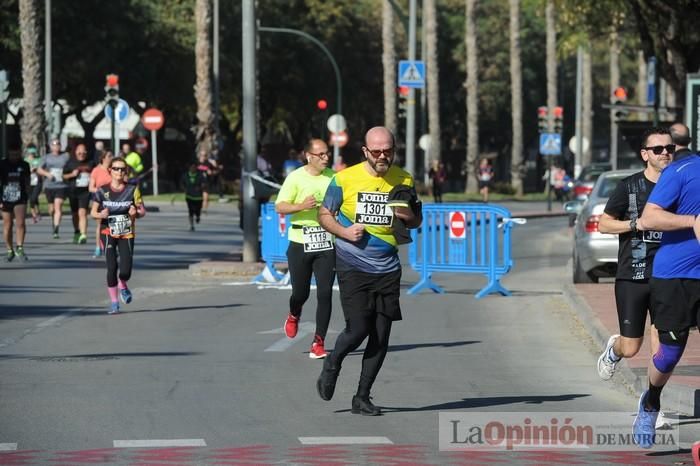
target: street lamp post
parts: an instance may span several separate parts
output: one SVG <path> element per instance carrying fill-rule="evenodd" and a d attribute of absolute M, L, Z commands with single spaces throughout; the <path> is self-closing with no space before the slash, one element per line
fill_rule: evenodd
<path fill-rule="evenodd" d="M 333 67 L 335 73 L 337 93 L 336 106 L 337 114 L 342 114 L 342 81 L 339 69 L 333 56 L 324 44 L 308 33 L 294 29 L 286 28 L 264 27 L 262 26 L 257 29 L 262 32 L 272 32 L 294 34 L 305 38 L 309 40 L 319 47 L 326 55 L 329 59 Z M 339 151 L 339 146 L 334 143 L 334 151 L 333 162 L 338 161 Z"/>

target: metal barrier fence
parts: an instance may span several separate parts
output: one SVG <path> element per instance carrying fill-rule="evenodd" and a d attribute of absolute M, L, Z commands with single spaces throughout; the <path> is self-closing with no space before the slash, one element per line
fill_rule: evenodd
<path fill-rule="evenodd" d="M 509 272 L 513 264 L 511 253 L 511 230 L 513 223 L 525 224 L 525 219 L 512 219 L 509 211 L 503 207 L 486 204 L 423 204 L 423 222 L 421 228 L 411 231 L 413 241 L 409 248 L 409 261 L 412 268 L 421 274 L 419 282 L 408 290 L 408 294 L 414 294 L 427 287 L 437 293 L 444 293 L 443 289 L 432 280 L 432 274 L 436 272 L 459 273 L 475 273 L 487 275 L 488 284 L 475 295 L 477 299 L 492 293 L 499 293 L 505 296 L 511 296 L 510 292 L 500 284 L 500 278 Z"/>

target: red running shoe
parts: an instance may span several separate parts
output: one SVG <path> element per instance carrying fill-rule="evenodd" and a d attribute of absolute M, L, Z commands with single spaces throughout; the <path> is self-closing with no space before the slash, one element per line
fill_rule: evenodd
<path fill-rule="evenodd" d="M 324 348 L 324 343 L 323 339 L 316 335 L 310 349 L 309 356 L 312 359 L 322 359 L 326 357 L 327 353 Z"/>
<path fill-rule="evenodd" d="M 284 327 L 285 333 L 288 338 L 293 338 L 297 335 L 299 318 L 294 316 L 290 313 L 286 319 Z"/>

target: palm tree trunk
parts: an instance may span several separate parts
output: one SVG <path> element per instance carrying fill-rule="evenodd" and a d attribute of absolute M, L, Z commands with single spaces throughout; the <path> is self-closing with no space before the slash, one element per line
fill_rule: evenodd
<path fill-rule="evenodd" d="M 45 150 L 44 119 L 42 97 L 42 78 L 40 37 L 37 17 L 38 11 L 36 0 L 19 0 L 19 17 L 22 63 L 23 99 L 23 116 L 20 123 L 21 141 L 24 150 L 29 144 L 35 144 L 41 153 Z"/>
<path fill-rule="evenodd" d="M 510 66 L 511 88 L 512 139 L 511 156 L 511 184 L 517 195 L 523 195 L 523 182 L 522 178 L 523 170 L 523 150 L 522 101 L 522 68 L 520 38 L 520 0 L 509 0 L 510 12 L 510 20 L 509 24 L 510 28 Z"/>
<path fill-rule="evenodd" d="M 388 128 L 396 135 L 397 130 L 397 115 L 396 66 L 396 62 L 394 42 L 394 16 L 390 0 L 382 0 L 382 45 L 383 49 L 382 58 L 384 85 L 384 126 Z"/>
<path fill-rule="evenodd" d="M 196 34 L 195 52 L 196 70 L 195 98 L 197 103 L 197 132 L 195 137 L 198 151 L 202 150 L 209 153 L 214 147 L 216 132 L 213 108 L 212 79 L 211 63 L 212 49 L 210 30 L 212 15 L 210 0 L 196 0 L 195 12 Z"/>
<path fill-rule="evenodd" d="M 545 13 L 546 19 L 546 82 L 547 98 L 548 116 L 547 120 L 548 124 L 548 132 L 554 133 L 554 122 L 553 111 L 557 104 L 557 67 L 556 44 L 556 30 L 555 9 L 554 0 L 547 0 Z"/>
<path fill-rule="evenodd" d="M 466 23 L 465 39 L 466 53 L 466 79 L 465 83 L 466 91 L 467 131 L 467 141 L 465 187 L 465 192 L 477 193 L 478 185 L 476 173 L 477 160 L 479 153 L 478 101 L 478 79 L 477 44 L 475 14 L 476 0 L 466 0 L 466 11 L 465 15 Z"/>
<path fill-rule="evenodd" d="M 431 159 L 439 161 L 441 158 L 441 129 L 439 96 L 440 92 L 439 85 L 438 35 L 437 14 L 435 0 L 424 0 L 423 6 L 423 10 L 426 32 L 427 64 L 427 91 L 430 144 L 429 154 Z"/>
<path fill-rule="evenodd" d="M 589 142 L 587 149 L 583 153 L 580 159 L 583 167 L 589 166 L 591 162 L 593 127 L 593 94 L 592 90 L 593 86 L 592 62 L 590 42 L 584 48 L 582 74 L 582 82 L 583 86 L 582 91 L 582 137 Z"/>

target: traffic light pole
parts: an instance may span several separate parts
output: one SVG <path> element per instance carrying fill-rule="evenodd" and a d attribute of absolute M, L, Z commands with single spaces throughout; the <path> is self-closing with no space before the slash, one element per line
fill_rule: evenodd
<path fill-rule="evenodd" d="M 113 155 L 116 157 L 118 154 L 118 145 L 116 139 L 116 120 L 117 116 L 116 111 L 116 102 L 113 100 L 109 100 L 108 103 L 112 110 L 111 127 L 111 143 Z"/>
<path fill-rule="evenodd" d="M 406 135 L 405 168 L 411 175 L 415 175 L 415 121 L 416 117 L 415 94 L 415 88 L 410 88 L 407 102 L 406 123 Z M 409 26 L 408 49 L 408 59 L 413 62 L 416 55 L 416 14 L 417 4 L 416 0 L 409 0 Z"/>

